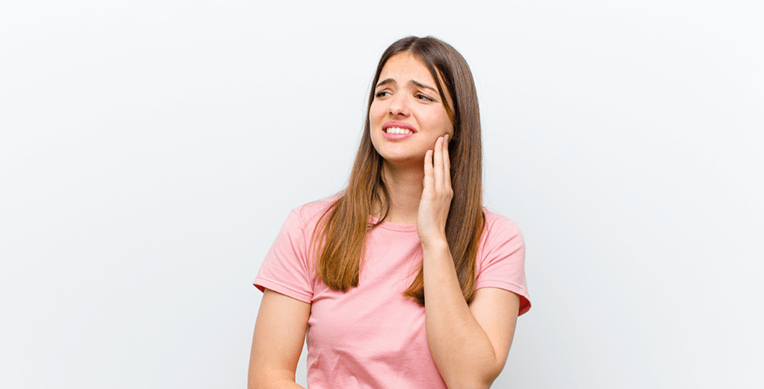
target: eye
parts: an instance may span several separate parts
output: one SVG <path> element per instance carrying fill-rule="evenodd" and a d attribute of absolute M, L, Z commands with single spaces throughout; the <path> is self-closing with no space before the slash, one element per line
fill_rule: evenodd
<path fill-rule="evenodd" d="M 435 99 L 432 98 L 426 95 L 421 93 L 418 93 L 414 96 L 418 99 L 427 101 L 431 102 L 435 102 Z"/>
<path fill-rule="evenodd" d="M 381 98 L 386 96 L 390 94 L 388 91 L 382 90 L 384 91 L 379 91 L 375 93 L 375 98 Z"/>

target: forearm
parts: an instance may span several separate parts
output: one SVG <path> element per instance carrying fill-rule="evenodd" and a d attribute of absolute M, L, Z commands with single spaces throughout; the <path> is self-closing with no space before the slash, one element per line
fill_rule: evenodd
<path fill-rule="evenodd" d="M 294 382 L 294 379 L 281 379 L 275 378 L 271 379 L 255 380 L 250 378 L 248 385 L 248 389 L 305 389 L 300 385 Z"/>
<path fill-rule="evenodd" d="M 449 388 L 488 388 L 501 370 L 499 359 L 491 342 L 486 333 L 475 319 L 463 297 L 447 242 L 443 240 L 423 247 L 426 327 L 429 348 L 440 373 Z"/>

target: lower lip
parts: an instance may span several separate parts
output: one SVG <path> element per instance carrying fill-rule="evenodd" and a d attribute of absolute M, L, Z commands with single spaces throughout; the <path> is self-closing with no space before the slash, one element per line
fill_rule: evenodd
<path fill-rule="evenodd" d="M 401 134 L 383 132 L 384 136 L 387 140 L 396 141 L 404 140 L 409 138 L 413 136 L 414 134 L 415 133 Z"/>

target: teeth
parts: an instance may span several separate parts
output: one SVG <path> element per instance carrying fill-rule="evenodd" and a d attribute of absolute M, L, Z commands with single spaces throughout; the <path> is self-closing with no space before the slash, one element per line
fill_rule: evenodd
<path fill-rule="evenodd" d="M 386 129 L 386 133 L 391 134 L 413 134 L 413 131 L 407 129 L 391 127 Z"/>

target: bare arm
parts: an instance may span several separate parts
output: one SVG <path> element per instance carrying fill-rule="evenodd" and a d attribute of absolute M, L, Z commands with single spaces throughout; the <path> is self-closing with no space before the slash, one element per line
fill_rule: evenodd
<path fill-rule="evenodd" d="M 295 383 L 295 370 L 303 347 L 311 305 L 273 291 L 266 289 L 259 310 L 254 332 L 249 369 L 248 384 L 248 389 L 289 389 L 302 387 Z"/>
<path fill-rule="evenodd" d="M 429 348 L 439 372 L 450 389 L 470 388 L 489 388 L 505 364 L 513 336 L 520 300 L 515 293 L 495 288 L 478 289 L 470 306 L 465 302 L 445 235 L 445 227 L 452 195 L 447 140 L 438 139 L 433 150 L 428 152 L 425 158 L 425 173 L 424 188 L 417 221 L 417 230 L 422 244 L 424 273 L 426 329 Z"/>
<path fill-rule="evenodd" d="M 489 388 L 504 367 L 513 337 L 519 305 L 519 297 L 511 292 L 495 288 L 485 288 L 477 290 L 471 305 L 467 305 L 462 294 L 447 244 L 444 249 L 425 251 L 424 268 L 426 330 L 429 348 L 440 373 L 449 389 L 470 388 Z"/>

